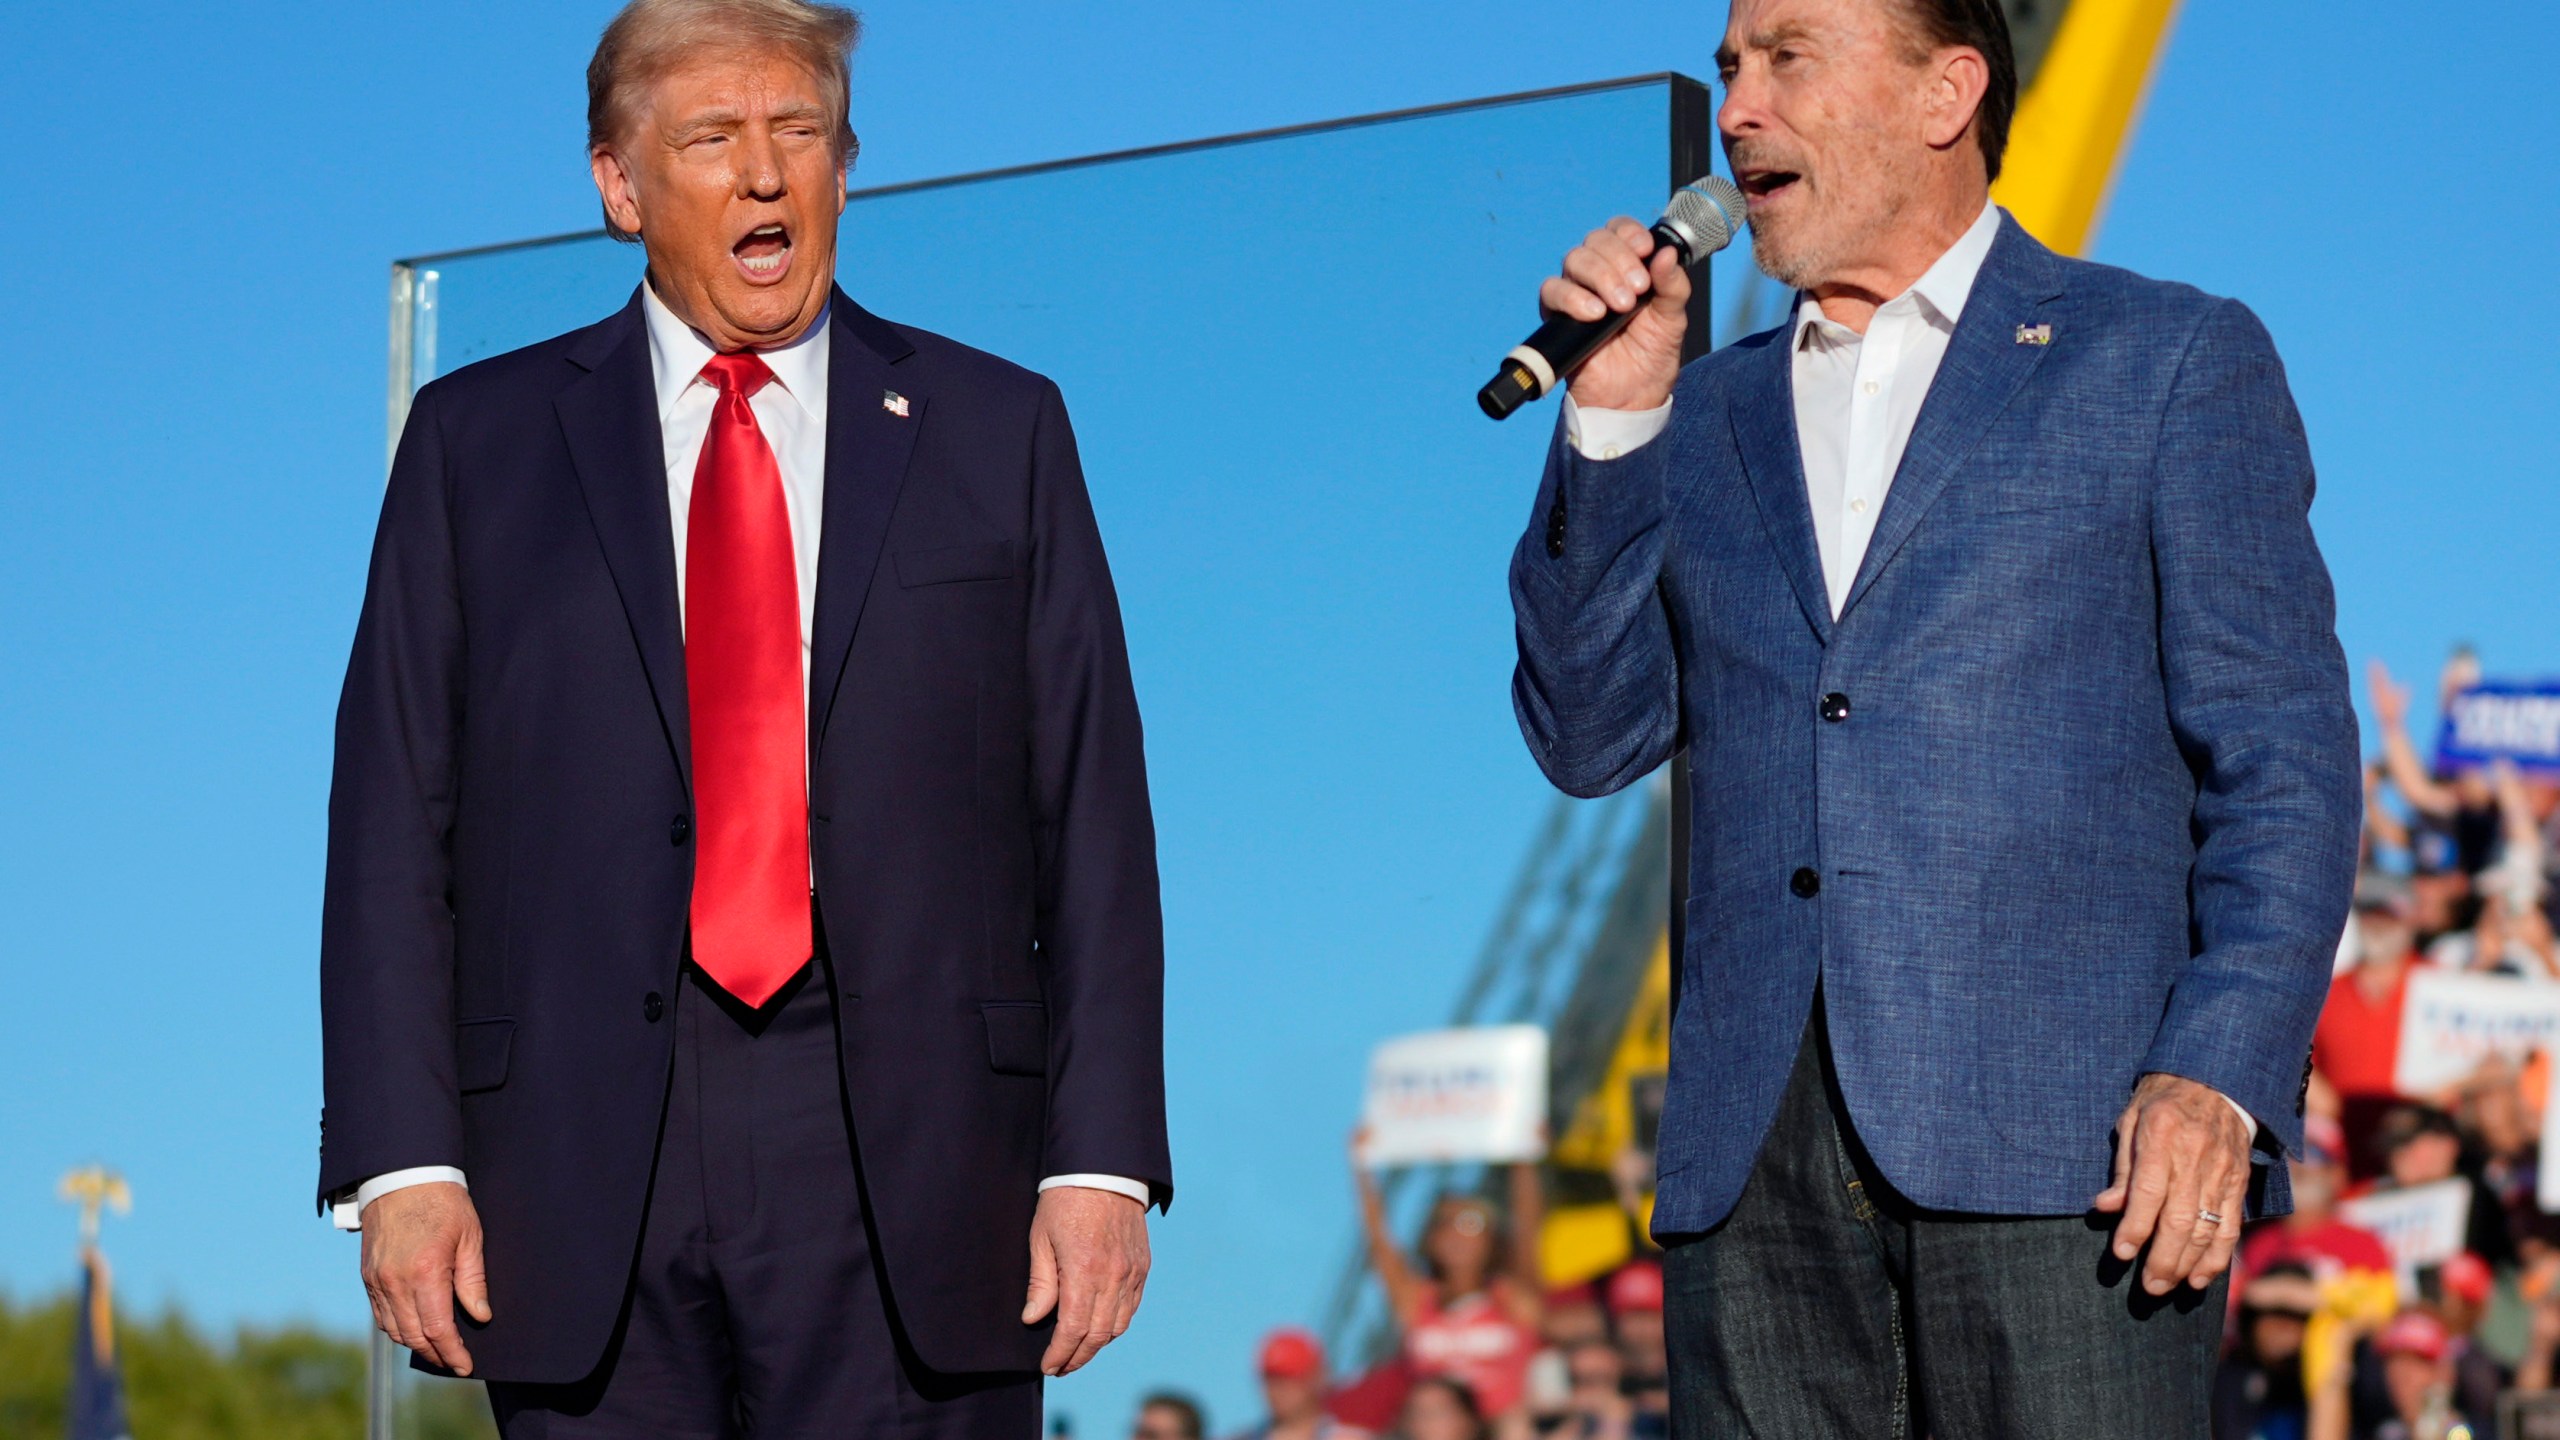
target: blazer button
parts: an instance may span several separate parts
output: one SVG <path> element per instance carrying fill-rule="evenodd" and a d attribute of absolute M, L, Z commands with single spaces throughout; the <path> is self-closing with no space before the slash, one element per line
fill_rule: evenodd
<path fill-rule="evenodd" d="M 1551 558 L 1560 558 L 1565 549 L 1567 516 L 1563 500 L 1559 497 L 1553 504 L 1549 513 L 1546 540 L 1546 550 Z"/>
<path fill-rule="evenodd" d="M 1827 722 L 1837 724 L 1849 719 L 1851 711 L 1850 699 L 1845 694 L 1834 692 L 1824 696 L 1820 703 L 1820 715 Z"/>
<path fill-rule="evenodd" d="M 1791 877 L 1790 888 L 1795 896 L 1805 899 L 1812 899 L 1818 895 L 1821 887 L 1820 875 L 1812 868 L 1798 868 Z"/>
<path fill-rule="evenodd" d="M 672 819 L 669 832 L 671 846 L 682 847 L 687 843 L 690 833 L 690 823 L 688 815 L 679 814 Z"/>
<path fill-rule="evenodd" d="M 641 1008 L 646 1022 L 654 1024 L 661 1020 L 664 1013 L 664 1003 L 662 995 L 658 992 L 653 991 L 646 994 Z"/>

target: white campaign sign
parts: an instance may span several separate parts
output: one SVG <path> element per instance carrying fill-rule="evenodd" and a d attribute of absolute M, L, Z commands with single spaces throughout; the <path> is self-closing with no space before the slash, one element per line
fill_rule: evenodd
<path fill-rule="evenodd" d="M 2395 1087 L 2403 1094 L 2421 1097 L 2466 1080 L 2493 1056 L 2521 1063 L 2530 1052 L 2550 1046 L 2560 1035 L 2560 984 L 2418 966 L 2410 970 L 2395 1075 Z"/>
<path fill-rule="evenodd" d="M 2560 1214 L 2560 1104 L 2545 1102 L 2537 1175 L 2536 1205 L 2546 1214 Z"/>
<path fill-rule="evenodd" d="M 2375 1232 L 2392 1258 L 2405 1290 L 2410 1292 L 2416 1270 L 2440 1264 L 2464 1250 L 2472 1193 L 2470 1180 L 2454 1178 L 2402 1189 L 2376 1193 L 2340 1202 L 2337 1208 L 2341 1219 Z"/>
<path fill-rule="evenodd" d="M 1419 1163 L 1531 1161 L 1541 1158 L 1548 1096 L 1548 1036 L 1541 1027 L 1524 1025 L 1457 1029 L 1406 1036 L 1380 1044 L 1371 1061 L 1364 1119 L 1369 1133 L 1363 1159 L 1372 1166 Z"/>

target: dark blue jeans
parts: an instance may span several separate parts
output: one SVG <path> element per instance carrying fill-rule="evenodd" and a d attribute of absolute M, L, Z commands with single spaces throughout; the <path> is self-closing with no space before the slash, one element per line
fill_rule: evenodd
<path fill-rule="evenodd" d="M 1818 1002 L 1777 1117 L 1734 1213 L 1712 1231 L 1670 1242 L 1665 1257 L 1673 1432 L 1681 1440 L 2117 1440 L 2203 1440 L 2227 1282 L 2155 1299 L 2141 1288 L 2137 1269 L 2111 1256 L 2112 1216 L 1990 1217 L 1923 1211 L 1895 1192 L 1859 1144 L 1832 1074 Z"/>

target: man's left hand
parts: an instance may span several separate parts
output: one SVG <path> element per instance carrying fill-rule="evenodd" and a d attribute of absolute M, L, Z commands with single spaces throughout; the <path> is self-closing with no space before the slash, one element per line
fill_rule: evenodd
<path fill-rule="evenodd" d="M 1150 1261 L 1144 1206 L 1125 1195 L 1077 1186 L 1060 1186 L 1041 1193 L 1031 1232 L 1031 1273 L 1023 1324 L 1035 1324 L 1054 1310 L 1058 1318 L 1053 1338 L 1041 1361 L 1042 1374 L 1055 1378 L 1074 1372 L 1127 1330 L 1139 1306 Z"/>
<path fill-rule="evenodd" d="M 2204 1290 L 2227 1266 L 2241 1235 L 2249 1174 L 2251 1134 L 2229 1102 L 2211 1087 L 2177 1076 L 2153 1072 L 2142 1077 L 2116 1126 L 2117 1145 L 2112 1184 L 2092 1202 L 2098 1212 L 2121 1213 L 2112 1246 L 2117 1259 L 2129 1261 L 2149 1246 L 2142 1279 L 2148 1293 L 2165 1296 L 2182 1282 Z"/>

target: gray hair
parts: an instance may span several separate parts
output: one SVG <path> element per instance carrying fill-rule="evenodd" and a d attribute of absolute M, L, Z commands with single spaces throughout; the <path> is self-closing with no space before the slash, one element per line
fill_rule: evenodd
<path fill-rule="evenodd" d="M 817 77 L 825 104 L 838 121 L 833 142 L 840 164 L 851 165 L 859 145 L 849 121 L 849 59 L 861 36 L 862 18 L 850 8 L 809 0 L 630 0 L 603 31 L 587 72 L 589 152 L 612 148 L 627 133 L 645 87 L 686 60 L 703 55 L 752 51 L 781 52 L 803 63 Z M 615 238 L 628 241 L 639 238 L 618 228 L 608 211 L 604 224 Z"/>

